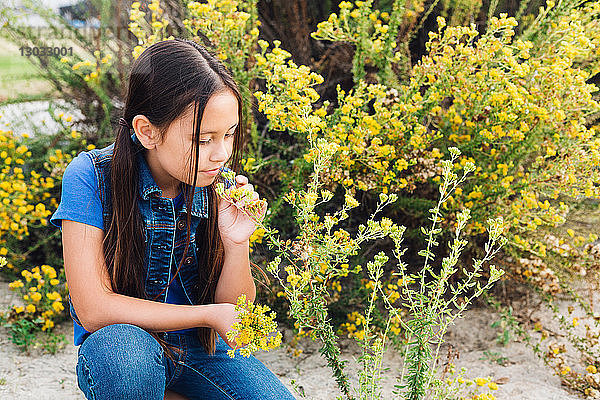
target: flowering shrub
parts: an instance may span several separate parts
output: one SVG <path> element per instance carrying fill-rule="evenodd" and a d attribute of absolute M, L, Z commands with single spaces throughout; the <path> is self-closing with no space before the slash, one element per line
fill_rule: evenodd
<path fill-rule="evenodd" d="M 27 134 L 17 135 L 11 130 L 0 130 L 0 158 L 2 162 L 0 192 L 0 255 L 5 262 L 0 271 L 0 275 L 10 280 L 9 289 L 18 293 L 23 304 L 13 304 L 2 318 L 11 333 L 12 341 L 25 352 L 32 346 L 40 345 L 50 352 L 56 352 L 65 341 L 64 335 L 56 335 L 53 331 L 55 324 L 67 318 L 63 302 L 67 294 L 64 272 L 47 264 L 56 262 L 55 242 L 59 240 L 60 231 L 48 226 L 48 218 L 58 205 L 57 197 L 61 179 L 66 167 L 79 150 L 93 148 L 81 134 L 71 126 L 72 116 L 62 113 L 50 114 L 63 128 L 53 137 L 42 134 L 31 137 Z M 60 141 L 65 144 L 60 149 L 53 146 Z M 39 260 L 43 260 L 41 266 L 32 268 Z"/>
<path fill-rule="evenodd" d="M 24 350 L 28 350 L 35 340 L 36 331 L 47 331 L 46 339 L 40 343 L 54 353 L 57 348 L 48 347 L 48 340 L 52 337 L 49 334 L 57 323 L 66 319 L 65 308 L 63 304 L 64 299 L 67 295 L 67 286 L 65 280 L 64 273 L 58 274 L 54 268 L 48 265 L 43 265 L 39 267 L 35 267 L 30 270 L 25 269 L 21 273 L 23 279 L 16 280 L 8 284 L 10 289 L 20 294 L 25 303 L 24 306 L 13 305 L 4 318 L 8 322 L 3 325 L 11 330 L 13 342 L 18 345 Z"/>
<path fill-rule="evenodd" d="M 444 205 L 451 211 L 466 207 L 473 209 L 473 222 L 467 226 L 467 234 L 483 232 L 482 222 L 490 215 L 500 213 L 511 225 L 511 244 L 543 255 L 545 245 L 528 234 L 542 225 L 555 226 L 564 221 L 565 203 L 551 204 L 560 195 L 575 196 L 598 196 L 598 154 L 595 130 L 586 128 L 581 121 L 582 115 L 600 109 L 590 94 L 596 87 L 585 83 L 589 73 L 574 66 L 575 54 L 589 54 L 595 46 L 585 37 L 585 30 L 575 22 L 558 24 L 563 27 L 553 33 L 564 38 L 550 58 L 539 49 L 532 55 L 533 42 L 512 41 L 515 19 L 502 14 L 500 18 L 491 17 L 487 32 L 474 42 L 479 33 L 472 27 L 446 27 L 443 17 L 438 18 L 439 32 L 429 34 L 428 53 L 413 67 L 409 82 L 391 87 L 359 81 L 349 93 L 338 90 L 338 106 L 333 112 L 326 113 L 327 104 L 313 112 L 308 106 L 320 99 L 316 93 L 294 93 L 294 87 L 305 88 L 312 84 L 305 79 L 313 73 L 286 62 L 290 55 L 276 46 L 267 58 L 266 75 L 268 93 L 256 92 L 260 108 L 271 121 L 274 129 L 306 132 L 306 123 L 316 126 L 343 148 L 329 179 L 334 187 L 338 182 L 351 190 L 394 191 L 417 192 L 420 186 L 428 185 L 437 172 L 433 166 L 447 146 L 458 146 L 464 154 L 456 163 L 457 170 L 470 160 L 478 166 L 477 174 Z M 349 26 L 334 18 L 338 24 L 326 23 L 315 33 L 316 38 L 342 40 L 353 35 L 338 32 Z M 551 76 L 562 81 L 541 81 L 535 76 Z M 313 83 L 323 82 L 321 77 L 313 77 Z M 573 38 L 574 32 L 580 32 L 581 40 Z M 449 107 L 442 107 L 449 99 L 453 99 Z M 298 113 L 292 104 L 305 112 Z M 574 84 L 578 95 L 573 97 Z"/>
<path fill-rule="evenodd" d="M 43 177 L 34 171 L 26 172 L 25 160 L 33 155 L 27 146 L 23 144 L 12 131 L 0 130 L 0 161 L 2 165 L 0 172 L 0 246 L 6 243 L 8 236 L 20 241 L 28 235 L 29 227 L 47 225 L 46 217 L 51 213 L 42 202 L 51 196 L 46 190 L 54 187 L 56 181 L 51 177 Z M 0 247 L 0 255 L 6 256 L 8 252 L 7 247 Z"/>
<path fill-rule="evenodd" d="M 72 127 L 72 116 L 59 112 L 51 116 L 63 127 L 53 138 L 42 134 L 31 137 L 27 132 L 17 136 L 12 130 L 0 130 L 0 158 L 2 166 L 0 170 L 0 250 L 0 256 L 6 256 L 8 263 L 5 269 L 0 273 L 8 278 L 19 276 L 21 268 L 33 263 L 29 258 L 38 249 L 61 232 L 55 231 L 44 233 L 38 241 L 38 233 L 48 228 L 48 218 L 58 206 L 57 198 L 64 169 L 78 152 L 85 149 L 89 150 L 95 147 L 82 137 L 82 133 Z M 59 149 L 53 143 L 62 143 Z M 35 235 L 31 236 L 32 231 Z"/>
<path fill-rule="evenodd" d="M 414 2 L 401 6 L 399 2 L 395 2 L 391 15 L 372 8 L 373 0 L 357 1 L 353 4 L 347 0 L 339 3 L 340 14 L 332 13 L 327 20 L 318 24 L 318 30 L 311 35 L 314 39 L 348 42 L 354 44 L 356 49 L 353 59 L 353 76 L 356 83 L 362 81 L 366 76 L 366 65 L 369 64 L 378 68 L 381 81 L 398 81 L 389 59 L 393 57 L 395 61 L 400 61 L 401 53 L 393 54 L 400 25 L 410 21 L 403 21 L 403 17 L 415 16 L 417 15 L 411 8 L 418 2 Z M 418 4 L 417 8 L 419 12 L 423 11 L 422 5 Z"/>
<path fill-rule="evenodd" d="M 441 186 L 445 169 L 438 160 L 449 154 L 449 147 L 459 147 L 461 155 L 453 161 L 452 172 L 466 171 L 467 165 L 476 165 L 475 173 L 440 204 L 448 216 L 435 221 L 439 228 L 460 229 L 460 233 L 471 236 L 485 232 L 484 222 L 492 215 L 503 215 L 511 251 L 522 261 L 512 274 L 555 293 L 560 290 L 560 281 L 544 260 L 551 245 L 544 230 L 562 223 L 570 207 L 565 197 L 598 196 L 598 158 L 596 130 L 585 126 L 584 116 L 599 109 L 591 94 L 596 87 L 585 82 L 598 67 L 593 55 L 598 41 L 598 26 L 591 22 L 599 7 L 589 4 L 578 10 L 547 4 L 531 27 L 524 26 L 520 37 L 513 39 L 518 20 L 505 14 L 490 18 L 485 32 L 479 33 L 474 26 L 447 26 L 444 17 L 437 18 L 438 30 L 428 34 L 427 53 L 410 68 L 405 43 L 396 41 L 402 22 L 414 23 L 423 6 L 418 1 L 401 8 L 396 0 L 390 14 L 372 10 L 372 1 L 340 3 L 340 13 L 320 24 L 313 38 L 349 42 L 356 46 L 353 68 L 355 87 L 346 91 L 338 88 L 335 108 L 315 90 L 325 80 L 306 66 L 297 66 L 275 40 L 271 51 L 267 42 L 257 41 L 261 51 L 251 54 L 259 34 L 254 2 L 190 2 L 185 26 L 191 34 L 206 36 L 215 48 L 216 54 L 230 65 L 240 83 L 257 76 L 264 78 L 266 89 L 255 92 L 259 110 L 266 115 L 271 129 L 293 132 L 304 151 L 293 161 L 292 180 L 303 182 L 304 172 L 324 154 L 315 141 L 321 135 L 334 150 L 330 167 L 320 174 L 322 202 L 318 203 L 319 193 L 290 191 L 283 199 L 313 208 L 339 195 L 341 185 L 345 204 L 355 208 L 357 191 L 399 194 L 400 203 L 413 211 L 419 198 L 431 205 L 430 188 Z M 392 306 L 402 295 L 402 286 L 414 284 L 410 279 L 380 276 L 380 285 L 372 278 L 362 280 L 360 291 L 381 290 Z M 323 285 L 322 297 L 327 302 L 339 300 L 343 279 L 351 270 L 349 261 L 338 264 L 342 272 L 327 279 L 318 275 L 315 280 Z M 359 312 L 351 311 L 338 331 L 361 340 L 368 336 L 369 321 Z M 303 282 L 312 282 L 305 271 L 287 274 L 284 283 L 302 286 Z M 390 321 L 388 329 L 396 335 L 403 334 L 402 309 Z M 244 162 L 247 170 L 255 171 L 266 163 L 256 152 Z M 304 224 L 332 223 L 306 213 L 295 217 Z M 305 242 L 299 240 L 279 243 L 279 250 L 288 245 L 303 255 Z M 275 231 L 263 226 L 256 234 L 272 239 Z M 315 331 L 295 321 L 299 332 L 309 334 Z M 452 20 L 459 21 L 465 14 L 455 13 Z M 294 301 L 284 289 L 280 296 Z M 367 73 L 367 66 L 376 68 L 374 74 Z M 340 231 L 336 240 L 347 239 Z M 500 229 L 496 219 L 494 233 Z"/>
<path fill-rule="evenodd" d="M 100 50 L 96 50 L 93 52 L 94 60 L 84 60 L 76 61 L 69 57 L 61 57 L 60 62 L 66 65 L 70 66 L 72 76 L 76 76 L 82 79 L 92 90 L 96 91 L 98 95 L 105 96 L 102 86 L 101 79 L 107 79 L 108 72 L 112 70 L 113 66 L 112 62 L 113 56 L 109 53 L 103 56 Z"/>
<path fill-rule="evenodd" d="M 477 173 L 443 205 L 453 213 L 463 207 L 472 209 L 473 219 L 465 229 L 469 235 L 484 231 L 482 222 L 490 215 L 501 214 L 510 225 L 510 246 L 544 257 L 548 243 L 532 234 L 541 226 L 556 226 L 563 221 L 569 205 L 557 200 L 559 196 L 598 196 L 598 142 L 595 129 L 585 127 L 581 116 L 600 109 L 589 93 L 597 89 L 584 81 L 591 73 L 578 67 L 583 61 L 593 59 L 598 35 L 597 25 L 589 19 L 600 11 L 597 5 L 589 5 L 548 23 L 551 35 L 561 38 L 554 47 L 538 46 L 533 53 L 534 42 L 518 39 L 513 42 L 515 19 L 504 14 L 491 18 L 486 32 L 481 35 L 472 27 L 446 27 L 444 18 L 438 17 L 438 32 L 429 33 L 428 52 L 412 69 L 406 84 L 383 78 L 386 85 L 365 83 L 360 72 L 355 86 L 348 94 L 338 88 L 338 108 L 328 112 L 328 103 L 314 110 L 309 106 L 320 99 L 310 87 L 323 79 L 306 68 L 286 61 L 291 55 L 275 45 L 271 53 L 256 58 L 264 66 L 267 92 L 256 92 L 260 109 L 270 119 L 273 128 L 306 134 L 308 125 L 315 127 L 341 146 L 340 156 L 327 179 L 333 189 L 339 182 L 349 190 L 417 193 L 436 179 L 435 160 L 443 155 L 442 149 L 450 145 L 459 147 L 464 154 L 455 166 L 460 169 L 470 160 L 478 166 Z M 353 42 L 357 47 L 355 59 L 375 60 L 360 52 L 388 45 L 386 52 L 397 44 L 386 39 L 396 17 L 387 26 L 370 10 L 371 2 L 356 2 L 356 8 L 346 1 L 340 4 L 340 16 L 333 14 L 314 34 L 314 38 Z M 386 61 L 390 64 L 401 56 L 400 52 Z M 552 81 L 536 79 L 542 76 L 554 77 Z M 550 18 L 546 10 L 539 18 Z M 309 162 L 312 154 L 306 153 L 304 158 Z M 379 51 L 379 59 L 388 53 Z"/>
<path fill-rule="evenodd" d="M 27 143 L 28 135 L 18 136 L 11 130 L 0 130 L 0 158 L 2 165 L 0 173 L 0 256 L 5 256 L 8 261 L 6 268 L 1 273 L 7 277 L 14 276 L 19 273 L 19 263 L 37 246 L 23 250 L 22 245 L 27 242 L 26 238 L 30 236 L 30 231 L 47 226 L 47 218 L 58 205 L 53 193 L 57 182 L 59 182 L 66 162 L 70 161 L 70 155 L 63 153 L 59 148 L 46 155 L 47 171 L 37 171 L 31 168 L 30 161 L 33 155 Z"/>
<path fill-rule="evenodd" d="M 9 283 L 9 289 L 20 292 L 23 299 L 27 302 L 26 306 L 13 306 L 14 314 L 27 313 L 30 317 L 41 316 L 44 320 L 41 329 L 44 330 L 54 327 L 53 319 L 61 319 L 64 308 L 62 301 L 65 294 L 66 284 L 60 289 L 61 282 L 55 269 L 47 264 L 40 267 L 35 267 L 30 270 L 23 270 L 21 274 L 25 280 L 25 284 L 21 279 Z"/>
<path fill-rule="evenodd" d="M 322 342 L 321 354 L 326 358 L 341 391 L 346 397 L 351 398 L 352 383 L 344 371 L 344 364 L 339 358 L 340 353 L 335 332 L 327 316 L 328 281 L 362 271 L 362 266 L 349 267 L 349 257 L 356 254 L 364 242 L 389 237 L 395 244 L 394 255 L 398 262 L 395 274 L 401 278 L 401 295 L 406 301 L 404 305 L 407 315 L 391 302 L 392 297 L 382 290 L 381 280 L 389 257 L 380 251 L 365 267 L 372 282 L 370 301 L 364 314 L 355 313 L 363 328 L 363 334 L 354 336 L 363 350 L 358 385 L 354 389 L 361 397 L 376 390 L 390 322 L 395 319 L 407 334 L 405 369 L 409 373 L 399 378 L 400 388 L 411 398 L 420 398 L 434 385 L 438 350 L 447 327 L 472 301 L 499 279 L 503 272 L 490 265 L 488 281 L 481 285 L 478 279 L 483 271 L 483 265 L 491 260 L 505 241 L 501 236 L 503 227 L 501 219 L 490 221 L 490 238 L 485 247 L 485 257 L 475 260 L 472 271 L 463 268 L 464 279 L 450 285 L 450 279 L 457 271 L 458 258 L 467 241 L 460 238 L 470 214 L 467 209 L 458 216 L 455 241 L 450 245 L 451 253 L 443 259 L 441 272 L 434 272 L 432 265 L 434 258 L 433 248 L 438 244 L 435 239 L 441 232 L 439 226 L 442 204 L 475 167 L 467 163 L 463 176 L 459 178 L 452 170 L 453 163 L 460 154 L 459 149 L 451 148 L 452 159 L 443 162 L 443 181 L 437 206 L 431 210 L 432 228 L 422 230 L 428 239 L 427 248 L 419 253 L 424 259 L 424 265 L 417 274 L 410 274 L 401 259 L 403 252 L 401 245 L 404 229 L 385 217 L 378 221 L 373 218 L 386 206 L 396 201 L 396 195 L 381 194 L 375 211 L 364 225 L 359 225 L 355 239 L 343 228 L 332 229 L 349 216 L 348 211 L 360 203 L 348 192 L 342 209 L 322 216 L 317 213 L 317 207 L 331 200 L 334 194 L 323 188 L 320 177 L 331 165 L 339 146 L 322 138 L 315 138 L 312 147 L 314 172 L 306 190 L 299 192 L 291 191 L 285 199 L 297 211 L 296 220 L 300 234 L 296 240 L 283 242 L 278 238 L 276 230 L 264 227 L 270 245 L 279 254 L 266 268 L 277 278 L 290 305 L 290 314 L 294 318 L 296 328 L 308 331 L 311 338 Z M 390 312 L 384 333 L 371 329 L 372 315 L 378 296 L 382 298 L 384 306 Z M 438 348 L 431 354 L 430 346 Z"/>
<path fill-rule="evenodd" d="M 245 357 L 249 357 L 254 352 L 261 350 L 270 350 L 278 347 L 281 343 L 282 335 L 277 330 L 277 324 L 275 320 L 276 315 L 273 311 L 269 313 L 270 309 L 268 305 L 256 305 L 246 299 L 246 295 L 242 295 L 238 298 L 235 310 L 240 312 L 238 316 L 240 321 L 233 324 L 232 329 L 226 333 L 228 340 L 236 342 L 236 349 L 228 350 L 228 354 L 231 358 L 235 358 L 235 350 L 239 349 L 240 354 Z"/>

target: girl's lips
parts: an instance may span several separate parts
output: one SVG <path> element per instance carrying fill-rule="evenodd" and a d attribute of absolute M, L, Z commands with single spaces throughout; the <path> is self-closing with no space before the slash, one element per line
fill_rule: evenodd
<path fill-rule="evenodd" d="M 218 174 L 220 170 L 220 166 L 219 168 L 217 168 L 213 170 L 203 171 L 205 173 L 209 175 L 214 176 Z"/>

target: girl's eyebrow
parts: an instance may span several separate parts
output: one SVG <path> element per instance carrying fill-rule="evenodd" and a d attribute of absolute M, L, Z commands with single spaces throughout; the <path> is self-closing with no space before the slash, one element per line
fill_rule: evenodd
<path fill-rule="evenodd" d="M 213 131 L 206 131 L 204 132 L 200 132 L 200 134 L 214 134 L 219 132 Z M 240 123 L 238 122 L 237 122 L 231 126 L 228 130 L 230 130 L 235 127 Z"/>

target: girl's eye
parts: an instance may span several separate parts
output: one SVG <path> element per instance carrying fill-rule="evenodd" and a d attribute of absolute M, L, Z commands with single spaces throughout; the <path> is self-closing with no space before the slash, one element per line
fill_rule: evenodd
<path fill-rule="evenodd" d="M 208 140 L 201 140 L 198 142 L 200 146 L 201 145 L 208 145 L 206 144 L 210 143 L 211 139 L 206 139 Z M 231 132 L 226 134 L 225 137 L 228 138 L 235 136 L 235 132 Z"/>

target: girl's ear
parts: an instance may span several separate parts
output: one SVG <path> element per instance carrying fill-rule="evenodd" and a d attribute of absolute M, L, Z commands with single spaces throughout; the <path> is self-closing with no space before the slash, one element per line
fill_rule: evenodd
<path fill-rule="evenodd" d="M 140 143 L 147 149 L 154 149 L 159 142 L 158 133 L 145 115 L 136 115 L 132 121 L 132 126 Z"/>

